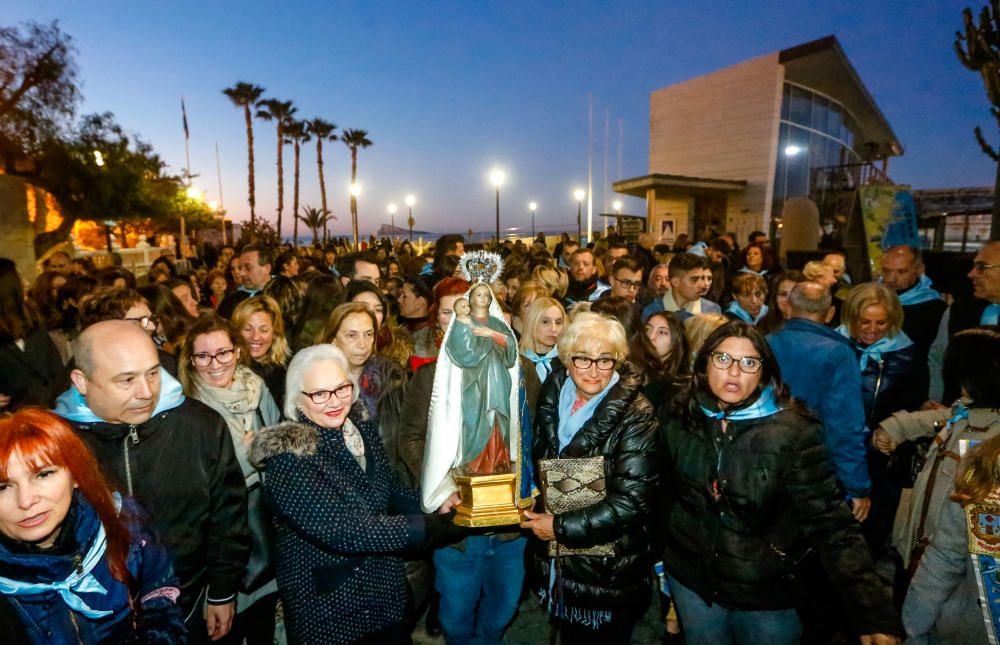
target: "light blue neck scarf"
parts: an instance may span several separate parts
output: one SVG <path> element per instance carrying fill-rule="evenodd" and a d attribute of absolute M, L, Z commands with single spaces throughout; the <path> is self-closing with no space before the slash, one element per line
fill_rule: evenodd
<path fill-rule="evenodd" d="M 576 385 L 571 378 L 567 378 L 562 387 L 560 393 L 558 410 L 559 414 L 558 435 L 560 452 L 566 448 L 585 423 L 591 419 L 595 410 L 610 390 L 620 379 L 619 373 L 614 372 L 608 385 L 599 393 L 586 402 L 574 413 L 572 409 L 577 399 Z"/>
<path fill-rule="evenodd" d="M 1000 320 L 1000 304 L 991 304 L 986 307 L 981 316 L 980 325 L 997 325 Z"/>
<path fill-rule="evenodd" d="M 78 567 L 74 568 L 68 577 L 60 581 L 45 583 L 31 583 L 0 577 L 0 595 L 36 595 L 50 590 L 58 593 L 69 608 L 88 618 L 97 619 L 113 614 L 112 610 L 95 610 L 90 607 L 76 593 L 95 593 L 107 596 L 108 592 L 91 573 L 104 557 L 107 545 L 107 539 L 103 524 L 99 524 L 98 531 L 92 545 Z M 115 492 L 116 507 L 120 510 L 121 496 Z"/>
<path fill-rule="evenodd" d="M 761 309 L 756 317 L 754 318 L 739 305 L 735 300 L 727 307 L 726 311 L 735 315 L 740 319 L 752 325 L 755 325 L 766 316 L 769 310 L 767 305 L 762 305 Z"/>
<path fill-rule="evenodd" d="M 841 325 L 836 329 L 840 334 L 851 341 L 857 349 L 861 351 L 859 359 L 859 366 L 862 371 L 866 368 L 868 360 L 871 359 L 877 363 L 881 363 L 883 354 L 908 348 L 914 344 L 905 332 L 900 331 L 893 337 L 885 336 L 877 342 L 865 347 L 863 347 L 852 339 L 847 329 L 846 325 Z"/>
<path fill-rule="evenodd" d="M 933 288 L 931 279 L 927 275 L 922 275 L 914 286 L 902 293 L 898 294 L 900 302 L 903 306 L 907 306 L 919 304 L 932 300 L 941 299 L 941 294 Z"/>
<path fill-rule="evenodd" d="M 531 360 L 534 365 L 539 378 L 543 383 L 552 370 L 552 360 L 558 356 L 557 346 L 553 346 L 551 350 L 545 354 L 541 355 L 530 349 L 524 351 L 522 355 Z"/>
<path fill-rule="evenodd" d="M 953 417 L 952 415 L 947 422 L 947 427 L 950 431 L 954 424 L 961 420 L 967 420 L 969 415 L 967 407 L 960 401 L 955 404 Z"/>
<path fill-rule="evenodd" d="M 757 419 L 774 415 L 785 409 L 778 404 L 772 386 L 768 386 L 761 393 L 755 402 L 747 407 L 732 411 L 722 410 L 714 411 L 703 406 L 699 406 L 704 415 L 714 420 L 740 421 Z"/>
<path fill-rule="evenodd" d="M 764 269 L 758 272 L 753 270 L 745 266 L 738 269 L 737 273 L 748 273 L 760 276 L 761 277 L 766 277 L 768 270 Z"/>

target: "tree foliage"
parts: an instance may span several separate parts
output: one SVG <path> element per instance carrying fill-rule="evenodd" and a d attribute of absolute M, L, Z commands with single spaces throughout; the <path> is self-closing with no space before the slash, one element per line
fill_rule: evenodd
<path fill-rule="evenodd" d="M 1000 0 L 990 0 L 989 4 L 980 10 L 978 24 L 974 21 L 972 9 L 966 8 L 963 12 L 963 31 L 956 33 L 955 49 L 961 63 L 967 68 L 980 74 L 989 101 L 991 105 L 990 111 L 998 126 L 993 136 L 994 142 L 1000 133 Z M 977 126 L 975 130 L 975 136 L 984 153 L 990 157 L 997 165 L 994 192 L 993 215 L 991 229 L 991 240 L 1000 240 L 1000 152 L 985 137 L 981 128 Z"/>
<path fill-rule="evenodd" d="M 0 151 L 7 162 L 37 151 L 45 140 L 61 132 L 70 124 L 80 97 L 77 81 L 76 51 L 69 36 L 60 29 L 56 21 L 46 24 L 29 22 L 21 27 L 0 27 Z"/>
<path fill-rule="evenodd" d="M 55 244 L 65 240 L 77 220 L 112 220 L 116 222 L 138 222 L 147 220 L 171 227 L 184 215 L 193 228 L 211 223 L 213 214 L 204 203 L 184 196 L 181 178 L 166 173 L 164 163 L 148 143 L 135 136 L 130 137 L 110 113 L 86 115 L 67 140 L 50 139 L 45 143 L 37 160 L 37 182 L 54 196 L 60 204 L 63 220 L 57 230 L 39 235 L 35 241 L 36 253 L 40 254 Z"/>

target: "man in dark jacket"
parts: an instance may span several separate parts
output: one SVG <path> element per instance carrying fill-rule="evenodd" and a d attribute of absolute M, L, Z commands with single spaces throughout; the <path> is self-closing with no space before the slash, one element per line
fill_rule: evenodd
<path fill-rule="evenodd" d="M 272 275 L 272 252 L 268 247 L 253 245 L 246 245 L 240 255 L 239 264 L 242 271 L 242 285 L 225 297 L 218 307 L 217 312 L 221 317 L 229 319 L 238 304 L 247 299 L 260 293 L 271 279 Z"/>
<path fill-rule="evenodd" d="M 69 375 L 74 385 L 57 401 L 56 413 L 67 419 L 95 455 L 111 485 L 124 494 L 135 497 L 151 515 L 153 525 L 172 558 L 181 586 L 180 604 L 185 613 L 192 643 L 206 642 L 209 637 L 221 638 L 229 631 L 235 612 L 235 600 L 250 552 L 245 485 L 227 426 L 218 414 L 200 402 L 184 397 L 179 383 L 161 368 L 154 343 L 139 327 L 123 321 L 103 321 L 88 327 L 77 340 L 74 354 L 78 366 Z M 202 619 L 202 604 L 207 601 L 207 619 Z"/>
<path fill-rule="evenodd" d="M 594 254 L 591 249 L 583 248 L 578 248 L 571 257 L 569 285 L 564 301 L 567 308 L 576 302 L 595 301 L 606 291 L 611 287 L 599 280 Z"/>
<path fill-rule="evenodd" d="M 882 282 L 887 287 L 896 292 L 903 306 L 904 314 L 902 329 L 925 355 L 934 341 L 942 317 L 948 305 L 938 292 L 932 288 L 931 280 L 925 274 L 920 250 L 908 245 L 898 245 L 887 250 L 881 257 Z"/>
<path fill-rule="evenodd" d="M 791 394 L 817 413 L 823 423 L 826 439 L 837 474 L 851 501 L 853 514 L 858 521 L 865 521 L 869 512 L 871 483 L 867 468 L 865 439 L 867 435 L 861 392 L 861 380 L 858 360 L 849 341 L 825 324 L 832 314 L 832 297 L 826 288 L 814 281 L 797 284 L 790 294 L 791 318 L 782 329 L 767 338 L 781 369 L 785 384 L 790 388 Z"/>

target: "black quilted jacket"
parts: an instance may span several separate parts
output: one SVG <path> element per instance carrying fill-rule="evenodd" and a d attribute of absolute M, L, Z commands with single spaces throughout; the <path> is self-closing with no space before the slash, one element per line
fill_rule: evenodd
<path fill-rule="evenodd" d="M 554 528 L 557 541 L 565 546 L 579 548 L 612 542 L 614 557 L 582 556 L 562 556 L 560 564 L 563 598 L 570 606 L 612 609 L 644 601 L 649 592 L 648 578 L 651 572 L 651 526 L 661 464 L 658 426 L 651 403 L 641 394 L 642 377 L 626 364 L 619 380 L 563 452 L 558 455 L 558 403 L 560 390 L 568 376 L 564 367 L 558 366 L 546 380 L 540 392 L 534 430 L 533 456 L 537 465 L 539 459 L 604 456 L 607 492 L 604 500 L 587 508 L 555 516 Z M 547 554 L 547 544 L 532 538 L 529 559 L 532 581 L 539 589 L 548 589 L 550 559 Z"/>
<path fill-rule="evenodd" d="M 887 587 L 874 574 L 869 553 L 859 528 L 840 493 L 819 422 L 792 407 L 765 418 L 730 422 L 724 434 L 720 422 L 699 413 L 689 417 L 683 392 L 675 391 L 673 398 L 658 408 L 666 457 L 665 510 L 662 515 L 665 545 L 663 559 L 668 573 L 708 602 L 745 610 L 793 608 L 798 602 L 797 594 L 808 594 L 791 577 L 807 549 L 813 546 L 845 606 L 847 618 L 859 634 L 903 633 Z"/>

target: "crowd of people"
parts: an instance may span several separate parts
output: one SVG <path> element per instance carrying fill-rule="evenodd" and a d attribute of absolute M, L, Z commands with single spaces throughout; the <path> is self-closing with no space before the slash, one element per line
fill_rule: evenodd
<path fill-rule="evenodd" d="M 667 643 L 986 643 L 993 623 L 984 618 L 983 576 L 996 574 L 969 554 L 972 538 L 996 542 L 1000 525 L 976 510 L 1000 508 L 1000 242 L 983 245 L 968 274 L 974 297 L 958 299 L 935 290 L 916 247 L 885 249 L 872 282 L 854 283 L 844 252 L 833 251 L 797 269 L 786 268 L 763 233 L 754 232 L 742 248 L 733 234 L 666 245 L 644 232 L 635 243 L 614 235 L 583 245 L 568 236 L 499 245 L 504 268 L 487 290 L 460 272 L 465 239 L 447 234 L 421 252 L 407 241 L 371 240 L 358 252 L 339 239 L 326 247 L 208 246 L 197 262 L 158 258 L 143 276 L 56 251 L 29 285 L 11 260 L 0 258 L 0 628 L 7 643 L 408 643 L 418 622 L 450 644 L 501 643 L 525 595 L 534 596 L 549 614 L 557 642 L 629 643 L 637 622 L 656 604 Z M 510 390 L 467 389 L 487 411 L 475 432 L 492 442 L 494 403 L 528 427 L 527 459 L 603 459 L 602 493 L 591 505 L 555 513 L 540 496 L 518 525 L 470 529 L 454 523 L 457 494 L 425 513 L 419 498 L 439 354 L 453 321 L 494 315 L 504 316 L 492 331 Z M 509 455 L 494 455 L 496 468 L 511 467 Z"/>

